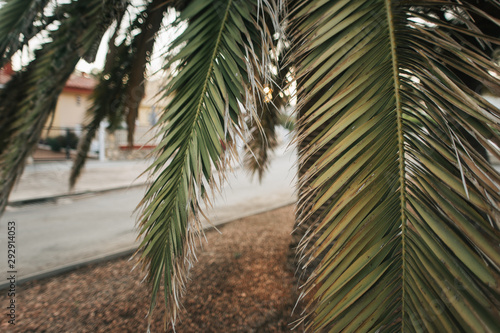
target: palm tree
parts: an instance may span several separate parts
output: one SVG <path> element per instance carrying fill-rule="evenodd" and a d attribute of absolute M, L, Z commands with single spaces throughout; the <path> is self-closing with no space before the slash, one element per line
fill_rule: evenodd
<path fill-rule="evenodd" d="M 199 228 L 200 205 L 219 185 L 228 160 L 234 153 L 234 143 L 250 123 L 256 141 L 248 145 L 261 148 L 259 167 L 265 166 L 267 145 L 260 133 L 271 133 L 277 118 L 271 102 L 279 92 L 287 71 L 298 85 L 296 113 L 299 167 L 297 229 L 302 232 L 298 250 L 301 266 L 307 272 L 300 297 L 306 304 L 302 319 L 308 331 L 355 332 L 500 331 L 500 270 L 499 175 L 486 158 L 486 153 L 499 157 L 500 111 L 470 86 L 473 81 L 495 92 L 500 86 L 500 67 L 491 57 L 500 41 L 497 28 L 483 34 L 481 24 L 498 25 L 499 1 L 452 0 L 414 1 L 366 0 L 352 1 L 292 0 L 286 3 L 263 0 L 146 1 L 136 22 L 119 24 L 134 2 L 82 0 L 54 7 L 55 0 L 10 0 L 0 10 L 0 49 L 3 64 L 33 36 L 48 30 L 50 37 L 33 59 L 0 93 L 0 158 L 2 186 L 0 207 L 4 207 L 9 193 L 54 106 L 59 91 L 81 56 L 91 59 L 105 30 L 114 26 L 107 60 L 90 112 L 95 126 L 103 119 L 133 119 L 137 102 L 128 93 L 141 85 L 159 20 L 170 6 L 181 12 L 174 24 L 187 23 L 186 28 L 169 48 L 166 67 L 175 68 L 161 94 L 169 100 L 156 129 L 161 140 L 155 152 L 155 160 L 148 170 L 154 179 L 143 199 L 139 223 L 141 242 L 137 253 L 153 292 L 151 312 L 163 284 L 167 316 L 174 324 L 188 268 L 195 260 L 194 250 Z M 118 44 L 117 35 L 129 35 Z"/>

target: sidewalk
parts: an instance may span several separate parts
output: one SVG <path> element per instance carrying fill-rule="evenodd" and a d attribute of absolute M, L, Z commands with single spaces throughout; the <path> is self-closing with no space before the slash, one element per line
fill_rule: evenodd
<path fill-rule="evenodd" d="M 151 158 L 146 160 L 114 161 L 104 161 L 88 160 L 74 188 L 70 192 L 69 187 L 69 178 L 72 165 L 72 161 L 66 160 L 62 161 L 36 162 L 26 166 L 23 174 L 11 193 L 9 199 L 9 206 L 17 206 L 27 203 L 42 202 L 67 196 L 96 193 L 114 190 L 130 188 L 145 185 L 148 179 L 149 172 L 143 174 L 152 162 Z M 282 146 L 278 147 L 274 153 L 275 157 L 283 156 L 289 150 L 284 143 Z M 233 162 L 233 170 L 240 167 L 237 162 Z"/>
<path fill-rule="evenodd" d="M 152 163 L 152 159 L 142 160 L 108 161 L 100 161 L 88 159 L 74 188 L 69 191 L 69 180 L 72 164 L 71 160 L 53 161 L 36 161 L 32 164 L 26 165 L 24 172 L 10 194 L 9 201 L 9 206 L 18 206 L 27 203 L 43 202 L 67 196 L 96 193 L 114 190 L 130 188 L 145 185 L 147 181 L 149 173 L 143 174 Z M 280 129 L 279 136 L 282 143 L 273 153 L 276 158 L 294 149 L 287 149 L 290 138 L 288 132 Z M 237 161 L 233 165 L 233 169 L 238 168 Z"/>
<path fill-rule="evenodd" d="M 13 205 L 25 202 L 41 201 L 52 198 L 70 195 L 98 192 L 131 187 L 145 184 L 148 175 L 139 176 L 147 169 L 151 162 L 147 160 L 119 161 L 109 161 L 101 162 L 92 160 L 88 161 L 75 187 L 71 192 L 69 189 L 69 179 L 72 161 L 64 161 L 35 163 L 27 166 L 21 178 L 14 188 L 9 198 L 9 203 Z"/>

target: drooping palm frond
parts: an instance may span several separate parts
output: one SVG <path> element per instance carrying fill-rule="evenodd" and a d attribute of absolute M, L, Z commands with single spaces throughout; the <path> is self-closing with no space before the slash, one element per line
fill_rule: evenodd
<path fill-rule="evenodd" d="M 256 114 L 258 121 L 256 122 L 251 118 L 247 120 L 247 136 L 245 148 L 245 152 L 243 164 L 252 176 L 257 172 L 259 180 L 260 182 L 264 174 L 270 165 L 272 153 L 278 145 L 276 127 L 282 123 L 285 116 L 284 112 L 289 100 L 289 96 L 284 94 L 282 89 L 286 84 L 286 77 L 290 68 L 282 64 L 277 58 L 274 62 L 267 65 L 273 66 L 275 71 L 274 73 L 269 70 L 269 82 L 260 87 L 262 98 L 256 105 Z M 277 54 L 277 44 L 273 48 Z M 266 82 L 261 77 L 260 82 Z M 280 41 L 276 39 L 275 44 Z M 273 52 L 270 49 L 269 53 Z M 284 54 L 284 51 L 279 52 Z"/>
<path fill-rule="evenodd" d="M 120 29 L 120 25 L 117 26 L 108 44 L 108 52 L 105 65 L 99 76 L 99 82 L 91 97 L 92 105 L 87 112 L 87 122 L 86 129 L 79 142 L 76 159 L 73 164 L 70 176 L 70 189 L 74 186 L 85 164 L 91 143 L 102 121 L 107 119 L 109 123 L 108 129 L 113 132 L 123 120 L 127 120 L 129 145 L 133 145 L 133 138 L 139 106 L 144 96 L 144 90 L 146 71 L 146 66 L 150 63 L 152 51 L 156 40 L 155 36 L 160 27 L 168 2 L 161 0 L 148 3 L 143 10 L 125 30 L 125 36 L 119 45 L 115 45 Z"/>
<path fill-rule="evenodd" d="M 217 1 L 195 0 L 179 15 L 178 22 L 188 21 L 187 29 L 173 42 L 172 49 L 181 46 L 180 52 L 170 59 L 169 65 L 179 63 L 165 90 L 165 98 L 171 98 L 160 120 L 159 134 L 161 141 L 156 150 L 157 159 L 149 168 L 155 179 L 147 191 L 142 203 L 143 208 L 139 224 L 143 240 L 139 248 L 142 265 L 148 272 L 147 276 L 152 288 L 153 295 L 150 313 L 156 304 L 156 298 L 163 280 L 168 319 L 174 323 L 186 278 L 186 271 L 195 258 L 194 251 L 195 236 L 201 229 L 199 224 L 200 206 L 210 189 L 217 186 L 213 168 L 219 171 L 219 177 L 223 177 L 222 167 L 227 156 L 223 152 L 222 143 L 234 142 L 234 138 L 240 130 L 243 106 L 248 98 L 252 98 L 251 88 L 244 82 L 251 82 L 249 76 L 254 72 L 247 70 L 247 60 L 258 57 L 254 51 L 263 49 L 258 43 L 262 29 L 257 24 L 264 24 L 264 20 L 257 21 L 257 1 Z"/>
<path fill-rule="evenodd" d="M 261 181 L 264 174 L 270 165 L 272 153 L 278 145 L 276 128 L 282 120 L 283 110 L 286 98 L 284 95 L 279 96 L 279 86 L 271 85 L 266 85 L 263 89 L 264 100 L 257 103 L 256 114 L 258 121 L 256 121 L 252 118 L 248 119 L 247 124 L 247 136 L 245 148 L 245 152 L 243 164 L 252 176 L 257 172 L 259 181 Z"/>
<path fill-rule="evenodd" d="M 44 17 L 44 9 L 51 0 L 10 0 L 1 7 L 0 14 L 0 68 L 11 58 L 11 56 L 29 42 L 28 41 L 47 26 L 53 20 Z"/>
<path fill-rule="evenodd" d="M 276 21 L 284 14 L 282 4 L 275 2 L 264 2 L 262 11 L 265 13 L 264 17 L 270 30 L 267 39 L 263 42 L 265 61 L 251 67 L 255 67 L 260 99 L 255 106 L 255 117 L 247 120 L 245 150 L 243 164 L 252 176 L 257 173 L 260 182 L 270 164 L 272 153 L 278 144 L 276 126 L 283 125 L 286 120 L 285 109 L 289 102 L 289 94 L 285 94 L 281 87 L 285 87 L 290 68 L 285 62 L 284 54 L 287 50 L 285 43 L 284 26 Z M 259 121 L 254 121 L 256 117 Z"/>
<path fill-rule="evenodd" d="M 59 23 L 58 27 L 48 33 L 51 41 L 42 46 L 40 50 L 36 52 L 35 59 L 23 70 L 15 74 L 12 78 L 0 92 L 0 112 L 2 131 L 0 139 L 0 213 L 5 208 L 8 196 L 16 180 L 20 175 L 24 168 L 25 161 L 39 140 L 42 129 L 55 108 L 58 97 L 79 59 L 88 53 L 96 38 L 101 39 L 103 27 L 110 25 L 116 14 L 125 2 L 120 0 L 103 3 L 99 0 L 72 2 L 59 8 L 66 13 Z M 89 31 L 95 32 L 90 35 Z"/>
<path fill-rule="evenodd" d="M 258 122 L 250 119 L 247 124 L 248 132 L 247 137 L 246 150 L 243 164 L 252 176 L 257 173 L 260 182 L 271 161 L 271 154 L 278 144 L 277 138 L 276 127 L 279 123 L 281 114 L 280 109 L 270 102 L 264 102 L 257 109 L 257 114 L 259 118 Z"/>
<path fill-rule="evenodd" d="M 368 0 L 364 1 L 298 1 L 289 14 L 292 19 L 300 101 L 299 141 L 308 140 L 308 145 L 301 145 L 299 165 L 303 165 L 298 218 L 311 227 L 300 245 L 303 267 L 319 260 L 302 289 L 308 301 L 304 318 L 309 331 L 350 332 L 382 331 L 495 332 L 500 330 L 500 286 L 499 175 L 468 142 L 464 132 L 475 137 L 490 153 L 498 156 L 500 111 L 467 86 L 454 72 L 458 71 L 488 81 L 489 85 L 499 86 L 499 67 L 477 47 L 465 42 L 464 36 L 471 36 L 487 45 L 499 45 L 498 36 L 483 35 L 466 14 L 468 10 L 489 17 L 474 6 L 475 1 L 411 1 Z M 421 8 L 439 12 L 457 10 L 464 14 L 462 22 L 440 19 Z"/>
<path fill-rule="evenodd" d="M 139 106 L 145 94 L 145 84 L 146 66 L 150 61 L 156 38 L 155 37 L 159 30 L 167 7 L 165 0 L 155 0 L 149 3 L 142 16 L 144 16 L 141 26 L 141 32 L 137 35 L 132 44 L 134 54 L 130 68 L 131 70 L 128 76 L 127 87 L 125 98 L 125 111 L 127 115 L 128 137 L 128 143 L 131 148 L 133 146 L 135 127 L 135 123 L 137 119 Z"/>
<path fill-rule="evenodd" d="M 126 90 L 125 77 L 129 70 L 131 62 L 131 58 L 130 46 L 126 44 L 126 37 L 120 45 L 115 45 L 120 29 L 120 24 L 124 14 L 119 14 L 117 18 L 117 23 L 113 33 L 109 40 L 105 64 L 103 69 L 99 75 L 99 82 L 94 89 L 91 96 L 92 105 L 86 112 L 87 119 L 85 129 L 78 142 L 77 153 L 71 169 L 69 183 L 70 188 L 74 187 L 81 173 L 84 166 L 93 140 L 102 121 L 109 119 L 112 128 L 123 119 L 125 90 Z"/>

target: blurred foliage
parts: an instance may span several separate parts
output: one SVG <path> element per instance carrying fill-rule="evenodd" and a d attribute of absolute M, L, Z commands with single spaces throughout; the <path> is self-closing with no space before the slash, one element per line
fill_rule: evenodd
<path fill-rule="evenodd" d="M 45 140 L 43 141 L 46 141 L 41 143 L 44 143 L 50 146 L 51 150 L 55 152 L 60 152 L 62 148 L 63 149 L 64 149 L 68 147 L 71 149 L 76 149 L 77 147 L 79 138 L 78 137 L 74 132 L 70 131 L 68 132 L 70 133 L 53 137 L 49 137 Z"/>

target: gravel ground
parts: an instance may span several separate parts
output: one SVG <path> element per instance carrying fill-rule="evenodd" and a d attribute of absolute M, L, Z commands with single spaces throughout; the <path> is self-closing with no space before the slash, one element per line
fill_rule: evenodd
<path fill-rule="evenodd" d="M 180 312 L 180 321 L 176 326 L 176 332 L 290 332 L 289 323 L 297 317 L 290 317 L 297 296 L 296 281 L 289 258 L 290 233 L 293 226 L 293 205 L 277 210 L 235 221 L 219 228 L 223 235 L 213 230 L 206 233 L 207 242 L 198 252 L 198 263 L 194 266 L 183 302 L 184 309 Z M 9 325 L 7 315 L 0 316 L 0 332 L 147 332 L 146 314 L 150 298 L 147 286 L 140 283 L 143 274 L 137 270 L 131 271 L 135 261 L 124 258 L 90 266 L 62 275 L 18 286 L 16 297 L 16 326 Z M 151 326 L 151 332 L 164 332 L 164 324 L 159 305 Z M 6 315 L 9 299 L 6 291 L 1 291 L 0 305 Z"/>

